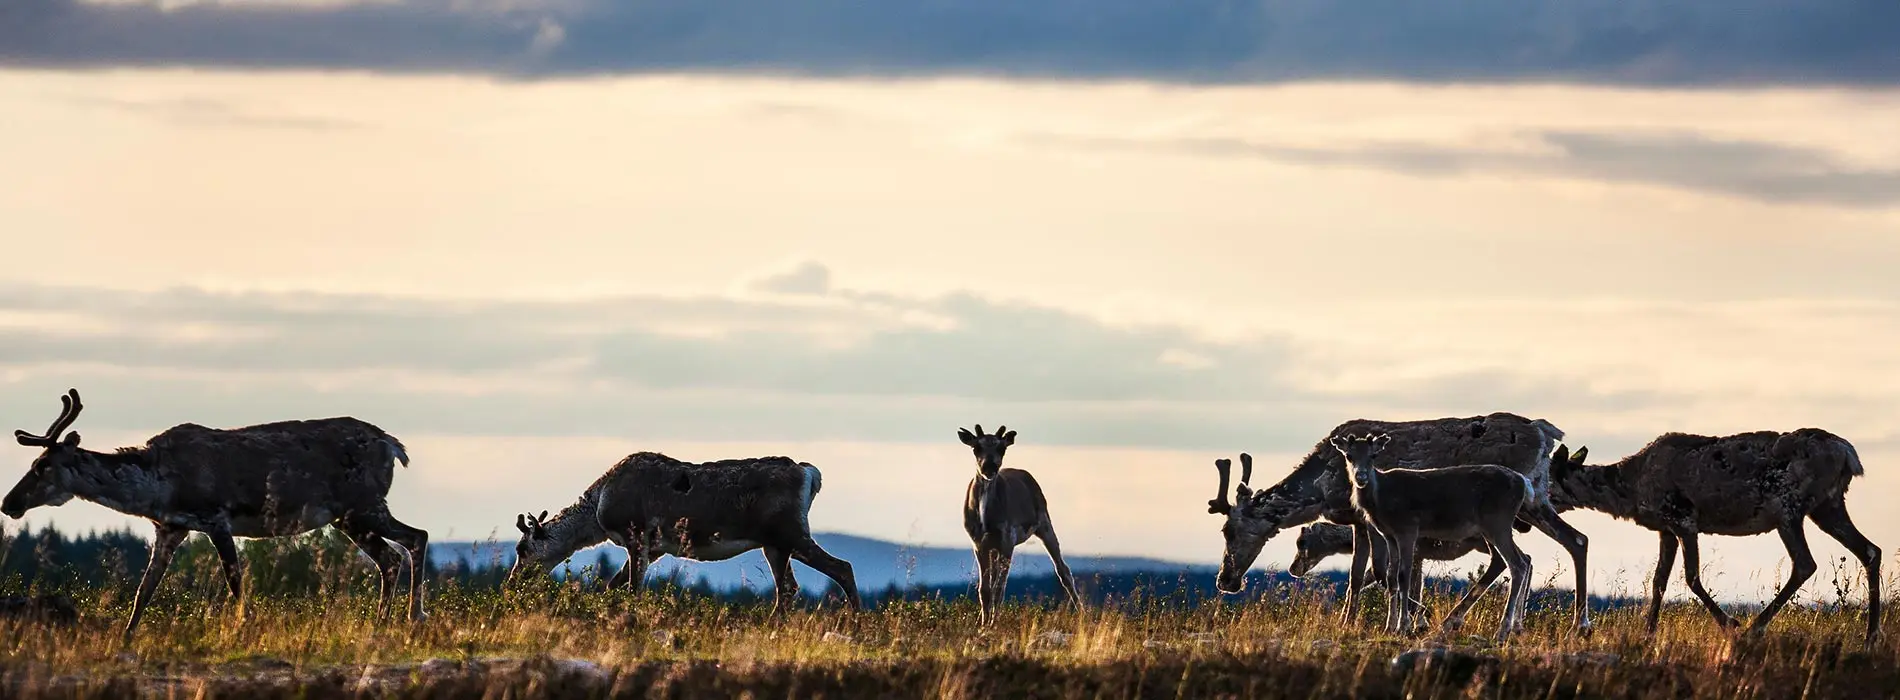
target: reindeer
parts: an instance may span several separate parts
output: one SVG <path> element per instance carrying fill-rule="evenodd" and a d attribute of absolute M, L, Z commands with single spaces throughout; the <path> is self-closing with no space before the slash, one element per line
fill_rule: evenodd
<path fill-rule="evenodd" d="M 974 452 L 978 472 L 968 485 L 963 512 L 965 529 L 972 541 L 979 571 L 978 592 L 982 623 L 989 624 L 995 621 L 1003 598 L 1014 549 L 1033 535 L 1043 543 L 1053 563 L 1058 580 L 1071 604 L 1080 608 L 1081 600 L 1075 588 L 1071 572 L 1061 554 L 1060 545 L 1049 514 L 1046 499 L 1037 481 L 1027 471 L 1001 468 L 1005 452 L 1013 444 L 1016 433 L 1001 425 L 994 434 L 986 435 L 979 424 L 972 431 L 959 428 L 957 437 Z"/>
<path fill-rule="evenodd" d="M 1880 550 L 1855 527 L 1845 506 L 1845 494 L 1854 478 L 1863 476 L 1863 466 L 1851 442 L 1821 429 L 1805 428 L 1785 433 L 1762 431 L 1715 437 L 1678 433 L 1664 434 L 1630 456 L 1610 465 L 1584 466 L 1587 448 L 1579 448 L 1573 456 L 1563 445 L 1552 459 L 1553 501 L 1562 509 L 1579 507 L 1599 511 L 1660 533 L 1660 547 L 1646 624 L 1652 635 L 1656 631 L 1662 599 L 1680 542 L 1687 584 L 1723 629 L 1740 626 L 1710 596 L 1701 582 L 1698 539 L 1701 534 L 1741 536 L 1777 531 L 1794 563 L 1790 578 L 1748 628 L 1758 634 L 1817 569 L 1803 530 L 1803 518 L 1810 520 L 1860 560 L 1866 573 L 1868 595 L 1866 645 L 1871 648 L 1878 637 L 1880 621 Z"/>
<path fill-rule="evenodd" d="M 1287 572 L 1293 576 L 1304 577 L 1326 558 L 1338 554 L 1352 554 L 1354 544 L 1353 527 L 1329 523 L 1316 523 L 1302 528 L 1296 538 L 1297 557 L 1287 566 Z M 1474 551 L 1490 551 L 1481 536 L 1473 536 L 1460 540 L 1448 541 L 1425 537 L 1419 538 L 1413 577 L 1405 594 L 1414 599 L 1422 599 L 1422 576 L 1416 574 L 1424 560 L 1452 561 Z M 1454 630 L 1462 627 L 1464 616 L 1469 609 L 1506 568 L 1506 561 L 1493 551 L 1486 569 L 1477 581 L 1472 584 L 1447 618 L 1445 628 Z M 1369 579 L 1368 583 L 1380 583 L 1392 590 L 1385 577 L 1387 550 L 1382 546 L 1374 548 L 1369 577 L 1365 571 L 1349 573 L 1349 579 Z"/>
<path fill-rule="evenodd" d="M 1209 512 L 1226 516 L 1222 531 L 1226 546 L 1216 588 L 1227 593 L 1237 593 L 1245 586 L 1244 576 L 1267 541 L 1283 529 L 1309 523 L 1319 518 L 1355 527 L 1355 547 L 1343 614 L 1349 619 L 1356 615 L 1360 581 L 1351 578 L 1380 545 L 1361 521 L 1351 502 L 1352 490 L 1342 457 L 1329 443 L 1331 437 L 1372 433 L 1390 434 L 1396 443 L 1375 456 L 1376 466 L 1427 469 L 1460 464 L 1500 464 L 1530 478 L 1535 496 L 1519 515 L 1520 531 L 1533 526 L 1565 547 L 1574 565 L 1577 596 L 1573 605 L 1575 627 L 1586 634 L 1592 627 L 1588 612 L 1587 538 L 1562 520 L 1548 498 L 1550 455 L 1564 433 L 1547 421 L 1500 412 L 1485 416 L 1394 422 L 1361 419 L 1339 424 L 1281 482 L 1256 492 L 1250 488 L 1251 456 L 1242 454 L 1243 472 L 1234 503 L 1228 502 L 1231 461 L 1216 460 L 1220 478 L 1218 498 L 1209 501 Z"/>
<path fill-rule="evenodd" d="M 1389 582 L 1412 582 L 1415 572 L 1418 539 L 1422 532 L 1443 540 L 1480 536 L 1493 555 L 1505 560 L 1511 572 L 1510 594 L 1498 632 L 1500 642 L 1521 625 L 1529 593 L 1530 559 L 1513 542 L 1512 533 L 1519 509 L 1536 497 L 1528 477 L 1500 465 L 1460 465 L 1421 469 L 1376 469 L 1372 458 L 1391 442 L 1391 436 L 1381 435 L 1333 437 L 1329 442 L 1347 461 L 1353 489 L 1352 501 L 1364 521 L 1387 541 Z M 1388 631 L 1411 631 L 1418 603 L 1408 591 L 1395 597 L 1395 613 L 1389 617 Z"/>
<path fill-rule="evenodd" d="M 823 485 L 818 468 L 783 456 L 688 463 L 654 452 L 638 452 L 625 457 L 584 490 L 577 502 L 553 516 L 519 514 L 516 525 L 522 534 L 507 581 L 512 584 L 544 572 L 581 549 L 609 540 L 627 551 L 628 561 L 607 583 L 609 589 L 630 585 L 639 589 L 651 562 L 663 554 L 696 561 L 721 561 L 754 549 L 762 549 L 775 581 L 774 615 L 783 615 L 800 592 L 789 561 L 800 561 L 837 582 L 853 610 L 862 607 L 851 564 L 826 552 L 811 536 L 809 517 L 811 504 Z"/>
<path fill-rule="evenodd" d="M 62 397 L 63 410 L 44 435 L 14 432 L 20 445 L 44 449 L 0 505 L 0 512 L 17 519 L 36 506 L 60 506 L 75 497 L 152 521 L 156 531 L 149 562 L 138 589 L 123 638 L 129 641 L 151 597 L 184 539 L 192 530 L 208 534 L 219 556 L 232 600 L 242 601 L 241 570 L 234 539 L 292 536 L 333 524 L 377 564 L 381 576 L 380 609 L 387 615 L 404 555 L 388 546 L 392 541 L 406 550 L 410 573 L 409 614 L 417 622 L 425 618 L 422 601 L 428 533 L 395 520 L 386 501 L 397 461 L 406 466 L 410 460 L 401 442 L 374 425 L 349 417 L 271 423 L 225 430 L 184 423 L 158 434 L 141 447 L 126 447 L 110 453 L 81 449 L 79 433 L 65 433 L 84 408 L 76 389 Z"/>

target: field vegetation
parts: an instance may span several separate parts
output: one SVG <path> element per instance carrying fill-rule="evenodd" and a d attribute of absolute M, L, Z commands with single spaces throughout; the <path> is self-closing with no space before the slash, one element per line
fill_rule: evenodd
<path fill-rule="evenodd" d="M 837 598 L 813 599 L 780 619 L 757 597 L 733 600 L 678 586 L 603 593 L 586 580 L 541 579 L 503 593 L 492 578 L 436 572 L 426 621 L 379 620 L 370 568 L 322 531 L 295 541 L 250 543 L 250 586 L 242 600 L 225 600 L 210 553 L 199 541 L 187 550 L 129 646 L 119 636 L 140 562 L 122 563 L 123 576 L 87 581 L 69 566 L 47 565 L 24 577 L 12 561 L 0 594 L 68 598 L 77 619 L 16 611 L 0 623 L 0 696 L 16 698 L 167 697 L 943 697 L 1152 698 L 1539 697 L 1808 698 L 1892 696 L 1900 682 L 1900 662 L 1888 635 L 1874 651 L 1860 649 L 1861 607 L 1852 601 L 1852 566 L 1836 573 L 1832 602 L 1791 607 L 1763 637 L 1732 637 L 1692 603 L 1673 604 L 1654 638 L 1643 632 L 1640 606 L 1610 601 L 1598 614 L 1595 634 L 1581 637 L 1570 630 L 1567 597 L 1542 589 L 1524 633 L 1501 645 L 1489 641 L 1505 596 L 1493 590 L 1461 634 L 1401 638 L 1377 632 L 1384 604 L 1376 593 L 1357 625 L 1338 621 L 1332 585 L 1273 584 L 1239 601 L 1197 596 L 1184 588 L 1133 587 L 1076 612 L 1044 599 L 1014 600 L 995 628 L 980 629 L 974 599 L 933 594 L 881 598 L 872 611 L 844 611 Z M 1435 616 L 1449 608 L 1456 582 L 1437 581 L 1427 600 Z M 1814 585 L 1828 589 L 1825 570 Z"/>

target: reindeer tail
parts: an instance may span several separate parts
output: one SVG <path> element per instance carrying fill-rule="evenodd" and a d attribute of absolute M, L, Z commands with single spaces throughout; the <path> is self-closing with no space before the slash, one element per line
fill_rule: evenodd
<path fill-rule="evenodd" d="M 406 451 L 406 449 L 398 439 L 385 433 L 382 437 L 383 442 L 388 451 L 388 458 L 399 463 L 406 468 L 410 462 L 410 458 Z"/>

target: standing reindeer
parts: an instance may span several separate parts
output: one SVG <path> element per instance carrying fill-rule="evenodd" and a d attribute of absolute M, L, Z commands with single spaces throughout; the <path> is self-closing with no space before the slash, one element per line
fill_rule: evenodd
<path fill-rule="evenodd" d="M 647 566 L 661 555 L 701 561 L 719 561 L 762 547 L 775 581 L 775 615 L 786 612 L 800 590 L 790 568 L 790 559 L 802 562 L 832 579 L 841 587 L 852 608 L 862 607 L 851 564 L 828 553 L 811 537 L 809 510 L 823 483 L 818 468 L 783 456 L 688 463 L 655 452 L 639 452 L 624 458 L 588 487 L 576 502 L 554 516 L 518 514 L 516 526 L 523 534 L 516 546 L 516 560 L 507 578 L 511 583 L 544 572 L 581 549 L 609 540 L 629 554 L 624 567 L 608 582 L 608 588 L 643 585 Z"/>
<path fill-rule="evenodd" d="M 1529 591 L 1530 559 L 1513 542 L 1512 531 L 1519 510 L 1535 496 L 1529 478 L 1500 465 L 1457 465 L 1423 469 L 1376 469 L 1372 458 L 1392 441 L 1388 435 L 1332 437 L 1330 443 L 1347 461 L 1353 489 L 1352 501 L 1364 521 L 1386 540 L 1389 563 L 1387 582 L 1404 582 L 1405 591 L 1394 597 L 1396 614 L 1389 616 L 1388 631 L 1411 632 L 1418 603 L 1409 590 L 1416 573 L 1417 541 L 1422 533 L 1441 539 L 1458 540 L 1474 536 L 1481 537 L 1494 557 L 1503 559 L 1511 571 L 1510 594 L 1498 632 L 1499 641 L 1521 626 Z M 1464 606 L 1483 590 L 1470 591 L 1453 617 L 1461 622 Z"/>
<path fill-rule="evenodd" d="M 1817 568 L 1802 527 L 1806 518 L 1848 549 L 1865 566 L 1868 594 L 1866 645 L 1871 647 L 1878 637 L 1880 620 L 1880 550 L 1855 527 L 1845 506 L 1845 491 L 1864 470 L 1853 444 L 1822 429 L 1805 428 L 1786 433 L 1763 431 L 1715 437 L 1676 433 L 1662 435 L 1634 454 L 1607 466 L 1584 466 L 1587 447 L 1572 455 L 1562 446 L 1553 458 L 1553 499 L 1560 508 L 1582 507 L 1630 521 L 1659 533 L 1660 548 L 1647 618 L 1648 630 L 1656 631 L 1662 599 L 1680 542 L 1687 584 L 1723 629 L 1739 626 L 1710 596 L 1701 582 L 1698 539 L 1701 534 L 1741 536 L 1777 531 L 1794 563 L 1790 579 L 1751 623 L 1750 632 L 1762 630 Z"/>
<path fill-rule="evenodd" d="M 968 485 L 963 511 L 965 531 L 972 540 L 979 571 L 978 594 L 983 624 L 994 623 L 1002 601 L 1014 549 L 1033 535 L 1041 540 L 1050 555 L 1059 582 L 1072 605 L 1079 607 L 1081 603 L 1069 568 L 1063 558 L 1044 495 L 1036 480 L 1026 471 L 1001 467 L 1005 453 L 1017 434 L 1002 426 L 993 434 L 986 435 L 979 424 L 972 431 L 959 428 L 959 441 L 971 448 L 976 459 L 978 472 Z"/>
<path fill-rule="evenodd" d="M 291 536 L 333 524 L 377 564 L 381 577 L 381 609 L 387 614 L 404 556 L 391 548 L 385 538 L 407 550 L 410 572 L 409 613 L 413 620 L 423 620 L 423 574 L 428 534 L 400 522 L 390 514 L 386 499 L 397 463 L 410 461 L 400 441 L 374 425 L 349 417 L 271 423 L 225 430 L 184 423 L 158 434 L 141 447 L 126 447 L 110 453 L 81 449 L 79 433 L 64 433 L 84 409 L 77 390 L 62 396 L 63 411 L 43 436 L 15 431 L 19 444 L 44 450 L 0 505 L 0 512 L 17 520 L 33 507 L 61 505 L 75 497 L 154 522 L 157 534 L 123 634 L 129 640 L 146 606 L 184 539 L 192 530 L 207 533 L 218 553 L 232 600 L 241 600 L 241 570 L 234 539 Z"/>
<path fill-rule="evenodd" d="M 1287 572 L 1294 576 L 1305 576 L 1324 559 L 1337 554 L 1352 554 L 1354 545 L 1354 533 L 1350 526 L 1322 522 L 1302 527 L 1296 538 L 1296 558 L 1287 566 Z M 1405 594 L 1415 599 L 1422 599 L 1422 576 L 1418 574 L 1424 560 L 1453 561 L 1475 551 L 1490 551 L 1481 536 L 1473 536 L 1458 540 L 1448 541 L 1425 537 L 1419 539 L 1413 577 Z M 1508 565 L 1496 552 L 1492 552 L 1486 569 L 1477 581 L 1470 585 L 1445 622 L 1445 628 L 1455 630 L 1462 626 L 1464 616 Z M 1349 579 L 1369 579 L 1369 583 L 1381 583 L 1396 596 L 1397 592 L 1385 579 L 1387 550 L 1383 547 L 1375 547 L 1370 570 L 1373 575 L 1368 577 L 1366 572 L 1349 572 Z"/>
<path fill-rule="evenodd" d="M 1560 519 L 1549 497 L 1550 455 L 1564 433 L 1547 421 L 1500 412 L 1485 416 L 1392 422 L 1361 419 L 1339 424 L 1280 482 L 1257 492 L 1250 489 L 1251 457 L 1242 454 L 1243 474 L 1232 504 L 1228 502 L 1231 462 L 1218 459 L 1219 497 L 1209 501 L 1209 512 L 1227 516 L 1222 531 L 1226 546 L 1216 588 L 1227 593 L 1238 593 L 1244 586 L 1244 576 L 1267 541 L 1282 529 L 1307 524 L 1319 518 L 1355 527 L 1354 561 L 1348 576 L 1361 571 L 1377 545 L 1352 506 L 1352 491 L 1342 455 L 1329 444 L 1330 437 L 1381 432 L 1394 438 L 1392 446 L 1374 456 L 1376 467 L 1428 469 L 1461 464 L 1499 464 L 1528 477 L 1535 495 L 1518 516 L 1521 524 L 1537 528 L 1566 549 L 1575 568 L 1577 594 L 1573 608 L 1575 628 L 1586 633 L 1591 629 L 1588 606 L 1587 537 Z M 1344 616 L 1355 616 L 1362 580 L 1349 580 Z"/>

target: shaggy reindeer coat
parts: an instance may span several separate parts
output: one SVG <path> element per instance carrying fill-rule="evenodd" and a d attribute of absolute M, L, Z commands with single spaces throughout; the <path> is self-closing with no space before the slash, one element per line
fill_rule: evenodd
<path fill-rule="evenodd" d="M 585 490 L 578 501 L 551 518 L 521 516 L 516 524 L 523 530 L 511 579 L 528 571 L 548 568 L 580 549 L 609 540 L 629 551 L 626 565 L 609 583 L 610 587 L 643 583 L 646 567 L 661 554 L 702 561 L 722 560 L 762 547 L 776 580 L 777 610 L 783 611 L 798 591 L 788 560 L 801 561 L 836 581 L 854 608 L 861 605 L 851 565 L 827 553 L 811 536 L 807 515 L 823 484 L 818 468 L 786 457 L 767 457 L 688 463 L 654 452 L 639 452 L 622 459 Z"/>
<path fill-rule="evenodd" d="M 124 633 L 130 636 L 180 544 L 191 531 L 207 532 L 218 552 L 233 600 L 241 597 L 241 572 L 234 537 L 258 538 L 295 535 L 333 524 L 379 565 L 382 608 L 389 608 L 403 556 L 388 545 L 392 541 L 406 550 L 411 572 L 410 615 L 422 619 L 422 573 L 428 534 L 394 519 L 385 502 L 396 464 L 410 461 L 401 441 L 374 425 L 349 417 L 277 422 L 232 429 L 216 429 L 188 423 L 168 429 L 139 446 L 100 453 L 80 448 L 77 432 L 59 436 L 84 409 L 75 389 L 62 398 L 66 408 L 44 436 L 15 432 L 20 444 L 45 448 L 0 506 L 0 511 L 17 518 L 33 507 L 61 504 L 73 496 L 152 521 L 156 531 L 152 553 Z"/>
<path fill-rule="evenodd" d="M 1760 431 L 1717 437 L 1677 433 L 1664 434 L 1630 456 L 1610 465 L 1584 466 L 1585 448 L 1573 456 L 1561 447 L 1552 462 L 1553 500 L 1559 509 L 1586 508 L 1627 520 L 1660 533 L 1659 559 L 1653 579 L 1648 625 L 1654 631 L 1678 545 L 1682 548 L 1688 586 L 1724 628 L 1737 625 L 1711 598 L 1700 581 L 1699 534 L 1743 536 L 1778 531 L 1794 563 L 1789 581 L 1751 624 L 1753 630 L 1763 629 L 1816 569 L 1803 528 L 1803 519 L 1810 519 L 1864 564 L 1868 582 L 1868 646 L 1877 638 L 1881 607 L 1879 570 L 1881 551 L 1853 525 L 1845 506 L 1845 494 L 1853 479 L 1864 474 L 1860 458 L 1850 442 L 1822 429 L 1805 428 L 1790 432 Z"/>

